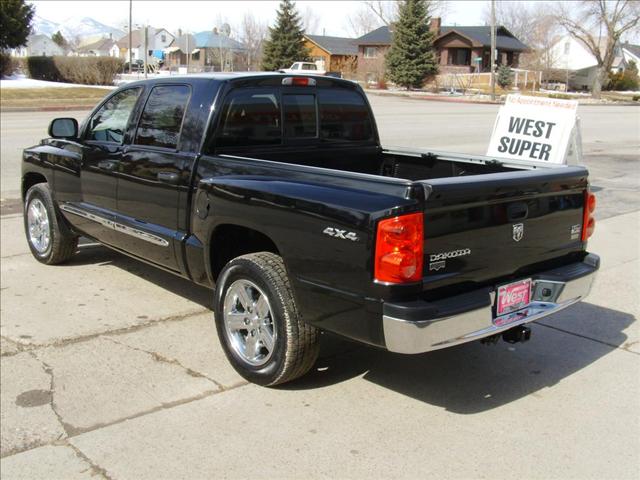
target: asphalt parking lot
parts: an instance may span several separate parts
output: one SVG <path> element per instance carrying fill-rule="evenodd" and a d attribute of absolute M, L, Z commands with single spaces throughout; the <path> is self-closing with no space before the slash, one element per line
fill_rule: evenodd
<path fill-rule="evenodd" d="M 322 356 L 308 377 L 280 388 L 267 389 L 248 384 L 229 367 L 214 332 L 210 291 L 86 241 L 72 263 L 48 268 L 32 259 L 23 235 L 21 215 L 8 208 L 1 217 L 0 394 L 0 471 L 3 478 L 42 478 L 175 479 L 271 477 L 286 478 L 638 478 L 640 471 L 640 235 L 640 109 L 633 107 L 597 107 L 581 107 L 585 157 L 599 201 L 597 229 L 588 249 L 602 256 L 602 268 L 588 300 L 535 324 L 529 343 L 485 345 L 473 343 L 414 357 L 392 354 L 324 336 Z M 496 112 L 496 106 L 452 104 L 371 96 L 384 144 L 419 146 L 472 153 L 484 153 Z M 86 112 L 2 113 L 2 200 L 15 204 L 19 174 L 19 149 L 43 137 L 48 120 L 56 115 L 82 117 Z"/>

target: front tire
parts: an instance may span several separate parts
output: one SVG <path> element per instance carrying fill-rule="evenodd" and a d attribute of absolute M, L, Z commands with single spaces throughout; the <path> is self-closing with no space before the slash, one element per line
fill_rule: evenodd
<path fill-rule="evenodd" d="M 261 252 L 240 256 L 229 262 L 220 273 L 215 292 L 215 316 L 217 332 L 226 355 L 235 370 L 248 381 L 265 386 L 272 386 L 293 380 L 305 374 L 315 364 L 319 351 L 319 330 L 301 321 L 281 256 L 267 252 Z"/>
<path fill-rule="evenodd" d="M 24 224 L 27 241 L 32 254 L 39 262 L 50 265 L 62 263 L 70 259 L 75 253 L 77 249 L 78 239 L 69 229 L 57 212 L 47 183 L 41 183 L 33 186 L 26 192 L 24 210 Z"/>

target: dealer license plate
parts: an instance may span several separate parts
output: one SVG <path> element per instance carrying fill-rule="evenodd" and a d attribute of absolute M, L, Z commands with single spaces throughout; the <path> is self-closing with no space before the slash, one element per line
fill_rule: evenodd
<path fill-rule="evenodd" d="M 498 287 L 496 306 L 496 316 L 501 316 L 526 307 L 530 303 L 531 297 L 531 287 L 532 283 L 531 279 L 526 279 Z"/>

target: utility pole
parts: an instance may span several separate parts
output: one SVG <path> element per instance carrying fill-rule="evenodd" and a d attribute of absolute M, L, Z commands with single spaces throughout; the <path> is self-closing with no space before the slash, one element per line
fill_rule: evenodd
<path fill-rule="evenodd" d="M 133 73 L 132 72 L 132 4 L 133 0 L 130 0 L 129 11 L 129 44 L 128 48 L 129 52 L 129 74 Z"/>
<path fill-rule="evenodd" d="M 190 63 L 190 56 L 191 58 L 190 49 L 190 43 L 189 41 L 190 35 L 187 31 L 186 36 L 187 62 L 187 74 L 189 73 Z"/>
<path fill-rule="evenodd" d="M 145 79 L 147 78 L 148 64 L 148 25 L 145 25 L 144 28 L 144 75 Z"/>
<path fill-rule="evenodd" d="M 491 0 L 491 50 L 490 61 L 491 63 L 490 67 L 491 75 L 491 95 L 492 101 L 495 101 L 496 96 L 495 85 L 495 75 L 496 53 L 496 29 L 495 6 L 495 0 Z"/>

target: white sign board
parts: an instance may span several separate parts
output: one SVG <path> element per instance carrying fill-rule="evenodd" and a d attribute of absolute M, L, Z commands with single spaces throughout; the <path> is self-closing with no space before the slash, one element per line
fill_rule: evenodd
<path fill-rule="evenodd" d="M 577 160 L 580 154 L 579 131 L 576 120 L 578 102 L 573 100 L 565 100 L 517 95 L 508 95 L 505 104 L 500 108 L 486 156 L 512 159 L 538 163 L 559 165 L 567 163 L 567 157 L 572 157 Z"/>

